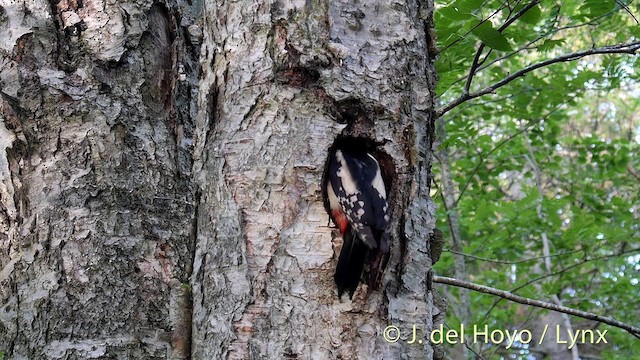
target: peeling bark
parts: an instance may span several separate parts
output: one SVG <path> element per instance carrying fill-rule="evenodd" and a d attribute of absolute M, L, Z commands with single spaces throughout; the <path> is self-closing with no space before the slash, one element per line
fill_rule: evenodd
<path fill-rule="evenodd" d="M 194 87 L 197 71 L 181 83 L 175 83 L 180 63 L 197 68 L 197 58 L 184 50 L 184 38 L 167 36 L 177 32 L 177 9 L 161 12 L 145 2 L 115 4 L 96 1 L 18 2 L 6 0 L 1 3 L 6 17 L 0 25 L 3 34 L 1 82 L 2 176 L 2 221 L 0 265 L 0 349 L 10 359 L 125 358 L 166 358 L 175 351 L 174 334 L 185 322 L 191 304 L 183 300 L 184 284 L 189 284 L 195 236 L 196 190 L 192 175 Z"/>
<path fill-rule="evenodd" d="M 427 240 L 434 227 L 433 204 L 428 198 L 431 148 L 433 129 L 432 83 L 434 75 L 427 51 L 425 21 L 431 10 L 425 3 L 374 1 L 364 5 L 349 1 L 325 2 L 276 1 L 272 6 L 258 1 L 239 3 L 222 1 L 205 8 L 203 63 L 212 65 L 205 69 L 200 91 L 199 138 L 195 153 L 202 152 L 195 168 L 201 167 L 198 183 L 202 190 L 200 207 L 207 206 L 209 211 L 200 213 L 194 270 L 194 358 L 302 358 L 306 359 L 357 358 L 431 358 L 432 349 L 427 342 L 410 346 L 404 341 L 388 344 L 381 334 L 390 323 L 408 330 L 415 322 L 422 333 L 431 329 L 432 296 L 426 274 L 431 265 Z M 338 135 L 364 136 L 384 144 L 378 154 L 388 179 L 393 210 L 393 249 L 382 292 L 370 292 L 361 285 L 352 302 L 338 302 L 332 277 L 340 241 L 327 223 L 327 216 L 322 204 L 320 184 L 328 149 Z"/>

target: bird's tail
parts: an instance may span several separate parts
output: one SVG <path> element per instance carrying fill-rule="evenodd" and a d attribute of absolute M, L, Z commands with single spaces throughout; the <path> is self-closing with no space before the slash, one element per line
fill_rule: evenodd
<path fill-rule="evenodd" d="M 364 270 L 365 274 L 365 281 L 370 288 L 375 290 L 379 288 L 383 279 L 384 269 L 386 268 L 390 255 L 390 241 L 388 232 L 378 231 L 374 231 L 373 234 L 377 240 L 379 238 L 379 246 L 375 249 L 369 252 L 365 261 L 365 266 Z"/>
<path fill-rule="evenodd" d="M 355 232 L 351 229 L 347 229 L 344 234 L 343 239 L 343 245 L 339 257 L 334 277 L 335 282 L 337 286 L 339 298 L 341 298 L 344 291 L 348 290 L 351 299 L 357 287 L 362 275 L 365 261 L 368 251 L 368 247 L 360 240 Z"/>

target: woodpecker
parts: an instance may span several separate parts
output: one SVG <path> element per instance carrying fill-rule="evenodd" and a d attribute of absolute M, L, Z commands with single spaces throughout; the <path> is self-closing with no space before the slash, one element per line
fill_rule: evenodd
<path fill-rule="evenodd" d="M 343 246 L 340 253 L 334 277 L 339 297 L 347 290 L 351 299 L 356 289 L 367 264 L 367 283 L 374 288 L 376 288 L 389 255 L 390 242 L 387 227 L 389 223 L 389 207 L 387 202 L 385 186 L 378 161 L 367 151 L 356 146 L 352 143 L 347 146 L 338 146 L 332 152 L 329 158 L 325 179 L 326 200 L 330 217 L 339 229 L 343 238 Z"/>

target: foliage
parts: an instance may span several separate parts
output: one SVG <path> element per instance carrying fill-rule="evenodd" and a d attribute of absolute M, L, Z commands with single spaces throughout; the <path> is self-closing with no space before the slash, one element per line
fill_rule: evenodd
<path fill-rule="evenodd" d="M 552 64 L 527 73 L 484 96 L 465 101 L 443 114 L 440 120 L 446 125 L 446 136 L 440 145 L 448 154 L 455 189 L 466 263 L 469 280 L 542 300 L 549 300 L 556 294 L 566 306 L 609 316 L 638 327 L 640 287 L 640 118 L 637 114 L 640 107 L 639 58 L 625 53 L 602 53 Z M 436 64 L 440 79 L 437 90 L 442 108 L 461 96 L 489 87 L 524 68 L 565 54 L 639 42 L 640 28 L 635 18 L 639 6 L 631 1 L 528 1 L 454 0 L 441 3 L 434 14 L 441 53 Z M 494 323 L 500 329 L 514 328 L 535 320 L 541 313 L 485 295 L 473 293 L 471 297 L 473 320 L 476 324 Z M 609 344 L 591 349 L 604 359 L 631 358 L 640 351 L 640 341 L 624 331 L 607 327 Z M 535 354 L 526 347 L 504 348 L 486 347 L 473 349 L 486 357 L 536 359 Z M 437 274 L 453 276 L 453 252 L 445 252 L 435 267 Z M 552 269 L 546 271 L 543 254 L 543 240 L 549 238 Z M 439 205 L 439 228 L 449 235 L 445 205 Z M 592 326 L 579 319 L 572 318 L 574 326 Z M 448 324 L 460 323 L 449 311 Z M 447 289 L 454 302 L 457 290 Z"/>

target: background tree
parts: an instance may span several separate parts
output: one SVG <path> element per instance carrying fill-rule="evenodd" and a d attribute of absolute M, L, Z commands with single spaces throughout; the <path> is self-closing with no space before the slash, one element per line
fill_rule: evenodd
<path fill-rule="evenodd" d="M 433 358 L 431 344 L 388 343 L 380 334 L 389 323 L 405 329 L 416 323 L 421 333 L 429 332 L 435 313 L 429 278 L 431 264 L 428 238 L 435 225 L 434 205 L 429 199 L 431 148 L 433 137 L 435 72 L 431 61 L 429 29 L 433 5 L 430 1 L 302 1 L 169 1 L 165 2 L 35 1 L 18 2 L 1 1 L 0 30 L 2 34 L 0 190 L 2 207 L 0 213 L 0 349 L 9 359 L 148 358 L 240 359 L 253 358 Z M 377 151 L 387 178 L 393 210 L 393 248 L 382 292 L 368 292 L 362 287 L 352 301 L 338 302 L 332 279 L 338 245 L 323 208 L 320 185 L 328 148 L 338 135 L 365 136 L 381 143 Z"/>
<path fill-rule="evenodd" d="M 638 181 L 640 125 L 637 115 L 637 57 L 632 57 L 640 47 L 636 5 L 629 1 L 465 1 L 442 2 L 435 17 L 441 53 L 436 64 L 440 80 L 438 84 L 442 133 L 439 156 L 439 225 L 452 240 L 435 272 L 502 289 L 524 296 L 608 316 L 637 326 L 639 293 L 640 245 L 638 219 L 640 186 Z M 444 288 L 451 310 L 445 323 L 455 329 L 460 322 L 492 325 L 500 329 L 530 329 L 540 334 L 539 323 L 559 324 L 564 329 L 607 329 L 609 344 L 580 345 L 570 351 L 548 341 L 539 346 L 520 344 L 507 350 L 504 345 L 478 345 L 457 351 L 458 357 L 507 358 L 599 358 L 614 359 L 630 357 L 639 352 L 640 342 L 624 330 L 605 327 L 593 321 L 545 313 L 485 295 Z M 455 358 L 456 351 L 449 349 L 449 357 Z"/>

